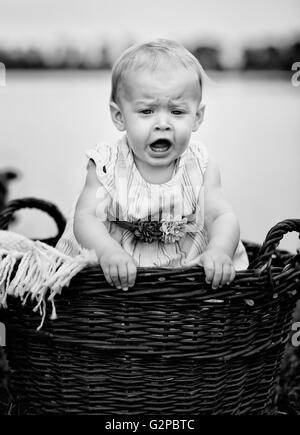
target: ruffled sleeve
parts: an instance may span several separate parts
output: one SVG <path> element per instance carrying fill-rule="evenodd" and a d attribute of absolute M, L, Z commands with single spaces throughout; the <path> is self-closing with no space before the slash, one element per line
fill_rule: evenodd
<path fill-rule="evenodd" d="M 114 169 L 116 165 L 116 159 L 117 155 L 116 148 L 106 143 L 102 143 L 91 149 L 87 149 L 85 153 L 87 158 L 93 160 L 96 166 L 96 174 L 98 179 L 105 188 L 110 192 L 114 186 Z"/>

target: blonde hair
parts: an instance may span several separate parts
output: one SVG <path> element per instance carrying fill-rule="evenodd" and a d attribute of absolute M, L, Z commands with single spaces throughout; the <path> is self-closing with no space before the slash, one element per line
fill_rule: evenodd
<path fill-rule="evenodd" d="M 119 58 L 115 62 L 112 69 L 112 76 L 110 102 L 118 103 L 118 94 L 122 83 L 128 71 L 132 70 L 145 69 L 155 70 L 163 61 L 172 61 L 187 69 L 196 72 L 200 84 L 201 94 L 203 90 L 203 80 L 207 78 L 207 76 L 203 68 L 195 56 L 182 45 L 176 41 L 165 39 L 155 39 L 155 40 L 133 45 L 123 52 Z"/>

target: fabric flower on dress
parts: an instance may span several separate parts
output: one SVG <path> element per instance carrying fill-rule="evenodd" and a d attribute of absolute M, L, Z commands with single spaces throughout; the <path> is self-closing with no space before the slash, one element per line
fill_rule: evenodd
<path fill-rule="evenodd" d="M 116 221 L 120 226 L 131 231 L 135 237 L 143 242 L 151 243 L 154 241 L 158 241 L 166 243 L 173 243 L 180 240 L 186 232 L 187 217 L 182 219 L 177 221 L 145 221 L 139 220 L 135 222 Z"/>
<path fill-rule="evenodd" d="M 155 240 L 160 240 L 162 236 L 162 233 L 160 229 L 160 222 L 156 221 L 138 221 L 137 223 L 137 227 L 134 231 L 134 235 L 139 239 L 144 242 L 152 243 Z"/>
<path fill-rule="evenodd" d="M 176 221 L 163 221 L 160 228 L 163 234 L 162 235 L 161 240 L 165 243 L 173 243 L 180 240 L 184 235 L 186 231 L 187 218 L 183 218 L 182 220 Z"/>

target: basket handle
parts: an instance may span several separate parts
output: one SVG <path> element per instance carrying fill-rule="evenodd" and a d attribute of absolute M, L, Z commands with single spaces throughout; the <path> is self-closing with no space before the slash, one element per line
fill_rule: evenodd
<path fill-rule="evenodd" d="M 65 228 L 66 223 L 66 219 L 57 207 L 52 203 L 41 199 L 29 197 L 27 198 L 17 199 L 10 201 L 0 213 L 0 230 L 7 230 L 15 212 L 21 209 L 30 208 L 34 208 L 42 211 L 47 213 L 53 218 L 57 226 L 57 235 L 51 238 L 42 240 L 44 242 L 52 245 L 56 243 L 62 234 Z"/>
<path fill-rule="evenodd" d="M 259 269 L 263 270 L 267 268 L 271 265 L 272 261 L 272 256 L 275 252 L 283 236 L 289 232 L 298 232 L 300 237 L 300 219 L 288 219 L 280 222 L 271 228 L 267 234 L 265 239 L 260 249 L 257 257 L 250 266 L 250 268 Z"/>

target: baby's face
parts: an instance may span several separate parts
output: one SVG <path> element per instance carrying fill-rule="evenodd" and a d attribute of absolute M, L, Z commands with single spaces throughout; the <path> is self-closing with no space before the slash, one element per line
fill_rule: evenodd
<path fill-rule="evenodd" d="M 118 129 L 127 131 L 128 143 L 134 153 L 136 162 L 146 170 L 156 167 L 167 168 L 184 152 L 189 142 L 192 132 L 197 130 L 202 120 L 204 108 L 200 106 L 201 92 L 199 81 L 196 72 L 190 71 L 183 68 L 171 69 L 158 69 L 154 71 L 132 71 L 127 74 L 125 82 L 120 90 L 119 105 L 111 109 L 114 122 Z"/>

